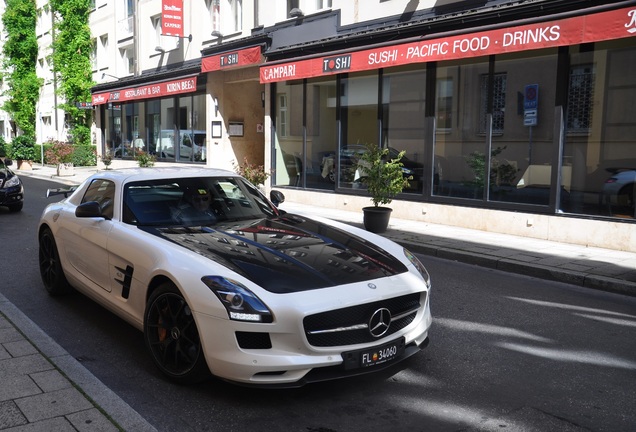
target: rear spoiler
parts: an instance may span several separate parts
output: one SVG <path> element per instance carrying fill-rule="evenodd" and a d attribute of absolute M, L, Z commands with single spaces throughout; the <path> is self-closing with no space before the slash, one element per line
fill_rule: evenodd
<path fill-rule="evenodd" d="M 77 188 L 77 186 L 72 186 L 70 187 L 62 188 L 48 189 L 46 195 L 47 199 L 48 198 L 52 196 L 63 194 L 66 199 L 70 193 L 71 195 Z"/>

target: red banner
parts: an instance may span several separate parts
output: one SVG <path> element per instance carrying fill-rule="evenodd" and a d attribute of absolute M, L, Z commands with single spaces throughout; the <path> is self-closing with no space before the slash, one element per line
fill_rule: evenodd
<path fill-rule="evenodd" d="M 121 102 L 133 100 L 139 100 L 151 98 L 160 97 L 192 92 L 196 91 L 197 81 L 196 76 L 183 79 L 149 84 L 143 86 L 135 87 L 102 93 L 97 93 L 92 95 L 92 104 L 97 105 L 112 102 Z"/>
<path fill-rule="evenodd" d="M 240 50 L 202 58 L 202 72 L 210 72 L 229 68 L 246 66 L 261 63 L 261 47 L 252 47 Z"/>
<path fill-rule="evenodd" d="M 636 6 L 612 11 L 565 19 L 442 38 L 370 49 L 272 65 L 265 65 L 260 68 L 260 83 L 268 83 L 337 74 L 338 73 L 362 71 L 407 64 L 467 58 L 602 41 L 636 36 Z"/>
<path fill-rule="evenodd" d="M 183 27 L 183 0 L 162 0 L 161 20 L 162 30 L 162 35 L 166 35 L 183 37 L 184 32 Z"/>

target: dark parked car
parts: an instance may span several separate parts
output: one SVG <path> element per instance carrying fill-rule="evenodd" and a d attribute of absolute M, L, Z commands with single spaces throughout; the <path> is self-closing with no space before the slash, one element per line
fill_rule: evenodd
<path fill-rule="evenodd" d="M 10 211 L 15 212 L 20 211 L 23 207 L 23 203 L 24 191 L 22 183 L 19 177 L 10 169 L 8 167 L 12 165 L 12 161 L 9 159 L 0 160 L 0 206 L 4 206 L 8 207 Z"/>

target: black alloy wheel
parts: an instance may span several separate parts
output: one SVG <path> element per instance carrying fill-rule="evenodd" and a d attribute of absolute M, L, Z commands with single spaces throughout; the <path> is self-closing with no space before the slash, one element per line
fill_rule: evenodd
<path fill-rule="evenodd" d="M 144 339 L 154 362 L 161 371 L 170 379 L 181 384 L 189 384 L 202 381 L 209 377 L 210 373 L 204 357 L 198 332 L 191 309 L 176 287 L 171 283 L 164 283 L 153 292 L 147 305 L 144 320 Z"/>
<path fill-rule="evenodd" d="M 66 294 L 71 290 L 64 274 L 56 244 L 53 234 L 49 228 L 44 228 L 39 237 L 39 262 L 40 274 L 44 285 L 49 294 L 56 296 Z"/>

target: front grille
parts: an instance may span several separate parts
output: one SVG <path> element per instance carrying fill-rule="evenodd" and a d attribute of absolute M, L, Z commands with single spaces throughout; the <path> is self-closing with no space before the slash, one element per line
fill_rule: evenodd
<path fill-rule="evenodd" d="M 393 334 L 409 325 L 414 319 L 420 307 L 420 292 L 408 295 L 316 314 L 306 317 L 303 322 L 306 336 L 310 345 L 321 347 L 352 345 L 370 342 L 377 340 L 370 332 L 367 326 L 371 317 L 378 309 L 385 308 L 389 310 L 393 319 L 387 331 L 382 337 Z"/>

